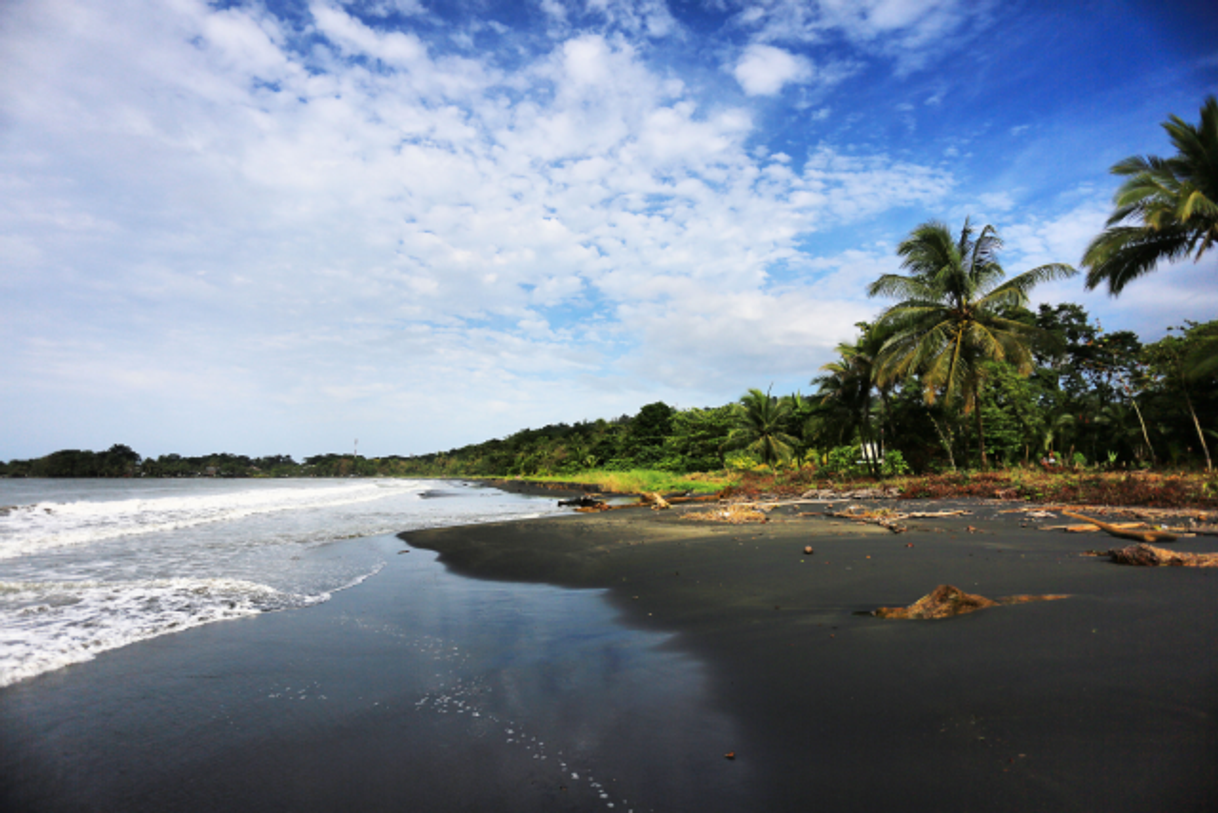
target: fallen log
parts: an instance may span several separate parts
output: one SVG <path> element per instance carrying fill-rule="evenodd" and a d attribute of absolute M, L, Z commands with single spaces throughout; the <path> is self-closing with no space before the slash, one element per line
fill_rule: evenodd
<path fill-rule="evenodd" d="M 585 494 L 575 498 L 563 500 L 557 502 L 559 507 L 571 507 L 579 509 L 598 509 L 606 503 L 592 495 Z"/>
<path fill-rule="evenodd" d="M 908 530 L 905 526 L 899 524 L 899 520 L 904 519 L 905 515 L 892 512 L 886 509 L 881 509 L 874 511 L 868 511 L 859 506 L 852 506 L 843 511 L 831 512 L 824 512 L 825 516 L 847 519 L 864 524 L 873 524 L 884 528 L 893 533 L 902 533 Z"/>
<path fill-rule="evenodd" d="M 1060 594 L 1040 595 L 1015 595 L 994 600 L 975 594 L 969 594 L 952 585 L 943 584 L 937 587 L 930 593 L 906 607 L 881 607 L 870 613 L 877 617 L 891 619 L 940 619 L 970 613 L 980 609 L 1001 605 L 1015 604 L 1062 599 L 1069 596 Z"/>
<path fill-rule="evenodd" d="M 1142 543 L 1103 552 L 1096 552 L 1091 555 L 1108 555 L 1114 563 L 1137 566 L 1158 566 L 1197 567 L 1201 568 L 1218 567 L 1218 553 L 1194 553 L 1173 551 Z"/>
<path fill-rule="evenodd" d="M 715 492 L 717 493 L 694 496 L 669 497 L 665 499 L 672 505 L 692 502 L 708 502 L 722 500 L 721 492 Z"/>
<path fill-rule="evenodd" d="M 1069 524 L 1061 525 L 1041 526 L 1040 530 L 1049 531 L 1061 530 L 1072 533 L 1088 533 L 1097 532 L 1102 529 L 1096 525 L 1090 524 Z M 1146 528 L 1146 523 L 1142 522 L 1131 522 L 1129 523 L 1113 523 L 1112 527 L 1126 530 Z"/>
<path fill-rule="evenodd" d="M 1117 525 L 1108 523 L 1068 511 L 1061 511 L 1063 515 L 1093 524 L 1113 536 L 1145 543 L 1156 542 L 1173 542 L 1179 539 L 1178 535 L 1169 532 L 1149 530 L 1145 531 L 1136 531 L 1123 529 Z"/>

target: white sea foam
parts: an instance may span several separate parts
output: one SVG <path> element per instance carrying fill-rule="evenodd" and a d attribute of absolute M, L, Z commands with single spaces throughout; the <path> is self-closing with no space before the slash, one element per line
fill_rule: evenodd
<path fill-rule="evenodd" d="M 10 507 L 0 519 L 0 558 L 11 558 L 63 546 L 87 544 L 127 536 L 171 532 L 206 524 L 229 522 L 255 516 L 280 512 L 336 508 L 383 500 L 394 492 L 416 495 L 425 485 L 416 481 L 405 481 L 400 486 L 387 485 L 381 480 L 319 488 L 311 483 L 306 486 L 280 486 L 214 493 L 193 493 L 158 496 L 152 495 L 121 499 L 44 502 Z"/>
<path fill-rule="evenodd" d="M 306 606 L 329 597 L 288 595 L 267 586 L 245 581 L 222 579 L 175 579 L 134 582 L 0 583 L 0 598 L 5 606 L 0 611 L 0 687 L 47 671 L 92 659 L 96 654 L 142 640 L 220 620 L 236 618 L 270 610 Z"/>
<path fill-rule="evenodd" d="M 333 592 L 357 584 L 380 570 L 386 550 L 366 538 L 416 528 L 538 516 L 556 511 L 553 504 L 490 490 L 450 486 L 445 499 L 421 499 L 421 493 L 436 483 L 408 480 L 226 481 L 0 481 L 0 530 L 0 686 L 93 658 L 98 653 L 209 623 L 270 611 L 300 608 L 328 600 Z"/>

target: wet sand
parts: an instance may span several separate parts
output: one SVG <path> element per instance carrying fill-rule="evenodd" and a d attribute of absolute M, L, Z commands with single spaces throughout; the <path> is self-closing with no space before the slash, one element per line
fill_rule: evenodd
<path fill-rule="evenodd" d="M 380 546 L 389 563 L 380 574 L 316 607 L 215 624 L 138 644 L 0 691 L 0 808 L 16 810 L 288 810 L 655 811 L 1028 811 L 1198 811 L 1218 808 L 1218 570 L 1125 568 L 1078 552 L 1109 545 L 1105 537 L 1041 531 L 998 506 L 969 503 L 970 517 L 912 520 L 903 535 L 838 519 L 795 516 L 824 506 L 776 510 L 766 525 L 719 525 L 681 519 L 702 506 L 622 511 L 423 531 L 348 543 Z M 883 620 L 855 613 L 912 602 L 943 582 L 986 596 L 1069 593 L 1066 600 L 998 607 L 939 621 Z M 1218 551 L 1218 539 L 1200 537 L 1174 543 L 1183 550 Z"/>
<path fill-rule="evenodd" d="M 454 571 L 479 578 L 535 581 L 574 587 L 604 587 L 628 624 L 678 633 L 675 644 L 708 664 L 713 704 L 741 726 L 734 761 L 723 760 L 722 771 L 751 771 L 749 810 L 1215 810 L 1218 802 L 1218 571 L 1121 567 L 1079 552 L 1125 544 L 1103 536 L 1041 531 L 1006 505 L 965 504 L 971 516 L 913 520 L 903 535 L 838 519 L 794 515 L 824 506 L 780 509 L 767 524 L 730 526 L 682 520 L 686 506 L 665 512 L 630 510 L 507 525 L 433 530 L 403 535 L 412 546 L 435 549 Z M 912 602 L 943 582 L 992 598 L 1018 594 L 1071 594 L 1066 600 L 986 609 L 966 616 L 932 621 L 883 620 L 855 613 Z M 1181 550 L 1218 551 L 1213 536 L 1175 542 Z"/>

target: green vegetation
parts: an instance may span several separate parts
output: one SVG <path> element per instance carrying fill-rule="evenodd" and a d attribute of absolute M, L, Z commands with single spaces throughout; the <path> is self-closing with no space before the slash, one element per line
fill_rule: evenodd
<path fill-rule="evenodd" d="M 1102 233 L 1090 243 L 1082 262 L 1089 269 L 1085 285 L 1089 290 L 1107 282 L 1110 293 L 1118 295 L 1129 282 L 1154 270 L 1161 262 L 1201 256 L 1218 241 L 1218 103 L 1212 95 L 1203 103 L 1200 125 L 1195 128 L 1174 115 L 1163 125 L 1178 153 L 1171 158 L 1133 156 L 1112 166 L 1111 173 L 1129 178 L 1114 195 L 1115 209 Z"/>
<path fill-rule="evenodd" d="M 967 219 L 957 242 L 943 223 L 929 222 L 918 227 L 896 250 L 910 275 L 885 274 L 869 287 L 868 295 L 894 297 L 902 300 L 882 313 L 877 326 L 889 337 L 879 351 L 873 378 L 880 384 L 918 380 L 927 403 L 934 403 L 939 395 L 948 402 L 958 400 L 963 414 L 974 413 L 980 465 L 987 466 L 982 410 L 977 408 L 990 362 L 1007 362 L 1022 376 L 1032 371 L 1031 345 L 1040 330 L 1018 315 L 1027 306 L 1029 290 L 1042 281 L 1074 275 L 1075 269 L 1065 264 L 1047 264 L 1003 282 L 1005 274 L 996 256 L 1003 243 L 992 226 L 984 226 L 977 235 Z"/>
<path fill-rule="evenodd" d="M 793 410 L 789 399 L 775 399 L 769 394 L 753 388 L 742 399 L 735 426 L 723 447 L 734 450 L 743 449 L 757 456 L 763 464 L 775 468 L 778 463 L 790 461 L 798 440 L 785 430 Z"/>
<path fill-rule="evenodd" d="M 672 493 L 677 492 L 716 493 L 739 482 L 739 475 L 730 475 L 725 473 L 681 475 L 653 470 L 638 469 L 626 471 L 591 470 L 574 474 L 568 477 L 545 476 L 533 477 L 527 479 L 545 482 L 574 483 L 595 485 L 602 491 L 628 494 L 646 492 Z"/>
<path fill-rule="evenodd" d="M 67 449 L 38 459 L 0 463 L 0 476 L 66 477 L 319 476 L 513 477 L 591 483 L 613 491 L 713 491 L 728 485 L 795 489 L 824 479 L 890 477 L 910 494 L 940 495 L 945 488 L 965 493 L 979 481 L 981 492 L 1031 498 L 1097 495 L 1145 501 L 1146 476 L 1132 474 L 1166 466 L 1180 472 L 1203 467 L 1208 474 L 1166 482 L 1177 498 L 1215 499 L 1210 442 L 1218 438 L 1218 321 L 1169 327 L 1167 337 L 1146 346 L 1130 331 L 1107 333 L 1076 303 L 1030 309 L 1030 293 L 1038 283 L 1075 274 L 1071 266 L 1053 262 L 1008 278 L 997 258 L 1002 242 L 992 226 L 975 227 L 966 220 L 958 236 L 936 220 L 919 225 L 897 249 L 905 274 L 885 274 L 868 286 L 868 294 L 897 300 L 836 350 L 839 358 L 823 366 L 809 398 L 799 393 L 778 397 L 754 388 L 729 405 L 679 410 L 657 401 L 632 416 L 522 430 L 506 437 L 433 454 L 372 459 L 350 455 L 317 455 L 299 463 L 284 455 L 254 459 L 232 454 L 145 459 L 119 444 L 102 453 Z M 1172 158 L 1129 158 L 1112 169 L 1129 179 L 1115 195 L 1116 210 L 1083 258 L 1089 289 L 1106 282 L 1113 294 L 1163 261 L 1203 255 L 1218 238 L 1218 102 L 1210 97 L 1196 129 L 1173 116 L 1165 126 L 1179 154 Z M 1006 467 L 977 481 L 965 469 Z"/>

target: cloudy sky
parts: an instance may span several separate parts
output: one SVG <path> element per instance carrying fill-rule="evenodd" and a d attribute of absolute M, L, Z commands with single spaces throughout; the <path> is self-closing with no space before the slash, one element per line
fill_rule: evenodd
<path fill-rule="evenodd" d="M 681 407 L 725 404 L 752 386 L 802 392 L 836 345 L 884 306 L 863 291 L 880 273 L 897 270 L 893 247 L 916 225 L 929 219 L 993 223 L 1007 242 L 1002 263 L 1012 273 L 1049 261 L 1075 262 L 1105 219 L 1116 183 L 1106 170 L 1128 154 L 1172 152 L 1159 123 L 1172 113 L 1196 124 L 1204 97 L 1218 90 L 1218 17 L 1208 2 L 1012 0 L 261 0 L 5 0 L 0 5 L 0 250 L 0 460 L 125 442 L 144 454 L 228 452 L 303 455 L 358 448 L 369 456 L 437 451 L 539 425 L 628 414 L 657 399 Z M 1040 300 L 1082 302 L 1108 330 L 1132 329 L 1153 340 L 1170 324 L 1218 315 L 1218 252 L 1132 284 L 1119 299 L 1084 291 L 1078 278 L 1037 290 Z"/>

